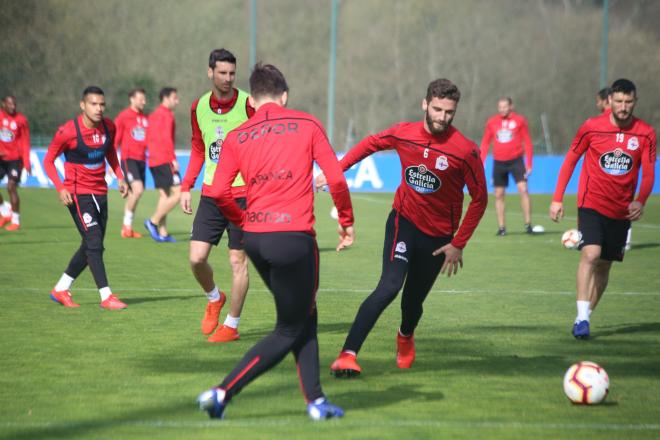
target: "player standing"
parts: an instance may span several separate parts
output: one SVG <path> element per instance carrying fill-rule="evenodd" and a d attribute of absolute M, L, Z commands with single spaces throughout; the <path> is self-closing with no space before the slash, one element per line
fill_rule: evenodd
<path fill-rule="evenodd" d="M 656 137 L 654 129 L 647 123 L 632 115 L 637 100 L 636 87 L 629 79 L 618 79 L 611 85 L 610 96 L 611 112 L 605 112 L 584 122 L 579 129 L 563 162 L 549 213 L 552 220 L 557 221 L 565 214 L 562 201 L 565 190 L 580 157 L 585 156 L 579 181 L 578 198 L 578 226 L 581 236 L 579 247 L 581 253 L 577 273 L 577 315 L 573 328 L 573 336 L 581 340 L 590 336 L 590 314 L 595 309 L 607 286 L 612 262 L 623 260 L 626 235 L 631 222 L 641 218 L 645 204 L 653 189 L 656 154 Z M 642 172 L 642 178 L 637 199 L 635 196 L 640 167 Z"/>
<path fill-rule="evenodd" d="M 50 294 L 51 299 L 67 307 L 80 307 L 72 300 L 70 289 L 73 282 L 88 265 L 101 295 L 101 307 L 107 309 L 124 309 L 126 305 L 113 295 L 108 283 L 103 257 L 104 241 L 108 215 L 107 186 L 105 178 L 107 161 L 117 177 L 119 190 L 123 198 L 127 196 L 128 188 L 125 183 L 114 145 L 115 127 L 111 119 L 104 117 L 105 105 L 105 98 L 103 90 L 94 86 L 89 86 L 84 90 L 80 104 L 82 114 L 60 126 L 51 143 L 44 159 L 44 167 L 47 174 L 57 189 L 61 202 L 67 206 L 82 238 L 81 245 L 71 259 L 67 268 Z M 59 177 L 54 162 L 61 153 L 65 155 L 64 169 L 65 179 L 64 184 Z"/>
<path fill-rule="evenodd" d="M 439 273 L 455 274 L 462 265 L 462 252 L 484 213 L 488 200 L 483 167 L 476 145 L 451 125 L 460 97 L 459 89 L 448 79 L 438 79 L 429 84 L 422 108 L 425 113 L 423 121 L 399 123 L 376 135 L 366 137 L 351 149 L 340 162 L 342 169 L 346 170 L 369 155 L 382 150 L 395 149 L 399 156 L 402 168 L 402 182 L 395 195 L 393 207 L 386 224 L 381 277 L 377 287 L 361 305 L 339 356 L 331 366 L 331 371 L 336 377 L 357 375 L 362 371 L 355 357 L 381 314 L 403 288 L 401 305 L 402 319 L 397 335 L 397 364 L 399 368 L 410 368 L 415 358 L 414 333 L 423 312 L 423 303 Z M 472 200 L 461 223 L 465 184 Z M 325 176 L 319 175 L 316 182 L 319 187 L 325 185 Z"/>
<path fill-rule="evenodd" d="M 204 317 L 201 324 L 202 333 L 206 335 L 214 333 L 207 339 L 211 342 L 228 342 L 240 338 L 237 330 L 249 283 L 247 257 L 243 248 L 243 232 L 223 216 L 214 200 L 208 194 L 225 136 L 255 113 L 248 101 L 248 93 L 233 86 L 236 73 L 236 57 L 226 49 L 216 49 L 210 53 L 207 73 L 213 89 L 191 104 L 191 120 L 192 132 L 190 161 L 181 187 L 181 205 L 183 212 L 189 215 L 193 213 L 190 190 L 194 186 L 203 164 L 205 169 L 199 206 L 193 222 L 190 245 L 190 263 L 193 274 L 208 298 Z M 232 270 L 231 307 L 223 325 L 218 328 L 220 312 L 226 300 L 225 294 L 219 290 L 214 280 L 212 267 L 207 263 L 212 245 L 217 246 L 225 230 L 228 234 L 229 259 Z M 232 192 L 238 205 L 245 209 L 245 184 L 239 173 L 232 185 Z"/>
<path fill-rule="evenodd" d="M 156 210 L 152 216 L 144 222 L 145 227 L 149 232 L 151 237 L 158 242 L 176 242 L 175 238 L 168 233 L 166 222 L 167 214 L 179 203 L 181 179 L 179 173 L 179 167 L 175 154 L 175 119 L 173 111 L 179 102 L 177 89 L 170 87 L 166 87 L 160 90 L 159 96 L 161 104 L 149 117 L 147 134 L 148 164 L 154 180 L 154 184 L 160 194 Z"/>
<path fill-rule="evenodd" d="M 115 122 L 117 133 L 115 139 L 115 149 L 121 148 L 121 166 L 127 181 L 130 186 L 130 190 L 125 203 L 123 223 L 120 237 L 127 238 L 142 238 L 141 234 L 133 230 L 132 226 L 135 210 L 144 190 L 146 163 L 146 138 L 148 123 L 147 116 L 143 113 L 146 105 L 146 91 L 141 88 L 135 88 L 129 94 L 129 106 L 117 115 Z"/>
<path fill-rule="evenodd" d="M 498 114 L 494 115 L 487 120 L 480 148 L 482 161 L 486 160 L 491 141 L 493 145 L 493 172 L 492 176 L 494 189 L 496 213 L 499 227 L 496 235 L 501 236 L 506 235 L 505 218 L 505 190 L 508 184 L 509 173 L 514 177 L 520 196 L 521 208 L 523 212 L 526 233 L 533 234 L 531 222 L 531 206 L 528 192 L 527 179 L 532 171 L 533 147 L 529 133 L 527 121 L 525 117 L 513 111 L 513 103 L 511 97 L 501 97 L 498 102 Z M 523 154 L 526 158 L 523 163 Z"/>
<path fill-rule="evenodd" d="M 241 361 L 219 386 L 201 394 L 198 399 L 200 409 L 206 410 L 211 418 L 221 418 L 226 406 L 237 393 L 250 382 L 280 362 L 289 352 L 293 352 L 309 416 L 315 420 L 343 416 L 343 410 L 327 401 L 320 386 L 317 332 L 317 312 L 315 298 L 318 286 L 319 256 L 314 229 L 312 177 L 314 160 L 327 173 L 331 193 L 339 214 L 339 221 L 346 234 L 353 236 L 353 216 L 349 191 L 335 155 L 318 120 L 307 113 L 285 108 L 288 96 L 288 86 L 282 73 L 275 66 L 257 64 L 250 77 L 251 103 L 257 109 L 254 116 L 227 135 L 209 195 L 217 199 L 223 214 L 235 224 L 243 226 L 245 249 L 256 269 L 273 294 L 277 313 L 276 328 L 248 351 Z M 239 171 L 247 183 L 247 211 L 243 211 L 235 201 L 230 188 Z"/>
<path fill-rule="evenodd" d="M 7 187 L 10 203 L 5 202 L 0 193 L 0 228 L 9 222 L 5 229 L 9 231 L 15 231 L 20 229 L 20 201 L 18 190 L 22 169 L 26 170 L 29 175 L 31 173 L 30 154 L 30 138 L 29 125 L 26 117 L 16 110 L 16 98 L 10 94 L 2 98 L 2 107 L 0 111 L 0 180 L 7 176 Z"/>

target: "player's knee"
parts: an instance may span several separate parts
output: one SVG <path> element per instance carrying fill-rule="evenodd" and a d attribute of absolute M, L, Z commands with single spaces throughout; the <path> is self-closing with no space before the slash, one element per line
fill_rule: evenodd
<path fill-rule="evenodd" d="M 207 256 L 199 253 L 192 253 L 192 251 L 189 257 L 189 260 L 191 267 L 195 268 L 207 264 Z"/>
<path fill-rule="evenodd" d="M 229 256 L 229 260 L 231 268 L 234 273 L 242 273 L 247 271 L 247 257 L 244 252 L 232 251 Z"/>
<path fill-rule="evenodd" d="M 601 253 L 600 249 L 593 249 L 584 247 L 581 252 L 581 262 L 594 266 L 596 266 L 599 262 Z"/>

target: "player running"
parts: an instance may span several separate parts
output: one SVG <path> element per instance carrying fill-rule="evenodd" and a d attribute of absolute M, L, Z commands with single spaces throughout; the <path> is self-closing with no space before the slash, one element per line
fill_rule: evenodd
<path fill-rule="evenodd" d="M 183 212 L 189 215 L 193 212 L 190 192 L 204 164 L 205 169 L 199 205 L 193 223 L 190 245 L 190 263 L 193 274 L 208 298 L 205 313 L 201 323 L 202 334 L 213 334 L 208 338 L 208 342 L 227 342 L 239 339 L 238 326 L 249 283 L 248 272 L 248 261 L 243 246 L 243 232 L 223 216 L 214 200 L 208 194 L 225 136 L 255 113 L 250 105 L 247 93 L 233 86 L 236 73 L 236 57 L 226 49 L 216 49 L 209 55 L 208 76 L 212 83 L 212 89 L 191 105 L 192 146 L 189 165 L 182 183 L 180 204 Z M 213 270 L 207 261 L 212 247 L 217 245 L 226 229 L 228 233 L 229 260 L 232 271 L 231 306 L 223 325 L 218 327 L 220 312 L 226 300 L 225 294 L 219 290 L 214 280 Z M 245 184 L 239 173 L 232 185 L 232 192 L 238 205 L 245 209 Z"/>
<path fill-rule="evenodd" d="M 107 161 L 116 175 L 120 193 L 124 199 L 128 192 L 114 146 L 115 126 L 111 119 L 104 117 L 105 99 L 103 90 L 94 86 L 89 86 L 84 90 L 80 104 L 82 114 L 60 126 L 51 143 L 44 159 L 44 167 L 47 174 L 57 189 L 61 202 L 68 207 L 75 224 L 82 238 L 81 245 L 71 259 L 67 268 L 50 294 L 51 299 L 66 307 L 80 307 L 72 299 L 70 289 L 73 282 L 88 265 L 95 281 L 101 297 L 100 307 L 107 309 L 124 309 L 127 305 L 113 295 L 108 283 L 103 257 L 105 234 L 108 216 L 107 185 L 105 178 Z M 64 184 L 60 179 L 54 161 L 60 154 L 64 154 Z"/>
<path fill-rule="evenodd" d="M 365 340 L 381 314 L 403 288 L 401 305 L 402 319 L 397 334 L 397 351 L 396 360 L 398 368 L 410 368 L 415 358 L 414 333 L 423 312 L 423 303 L 434 283 L 438 273 L 456 274 L 463 264 L 462 252 L 484 213 L 488 200 L 483 167 L 476 145 L 451 125 L 460 97 L 459 89 L 448 79 L 439 79 L 430 83 L 422 107 L 425 113 L 423 121 L 399 123 L 374 136 L 368 136 L 352 148 L 339 163 L 344 171 L 371 154 L 382 150 L 395 149 L 399 156 L 402 168 L 402 182 L 395 195 L 393 207 L 386 224 L 382 273 L 377 287 L 361 305 L 339 356 L 331 365 L 331 372 L 337 377 L 358 375 L 362 370 L 357 361 L 357 355 Z M 472 200 L 461 223 L 465 184 Z M 325 184 L 325 176 L 321 173 L 316 180 L 318 188 Z"/>
<path fill-rule="evenodd" d="M 508 184 L 509 173 L 514 178 L 520 195 L 520 201 L 525 223 L 524 228 L 526 233 L 532 234 L 531 215 L 531 206 L 528 192 L 527 179 L 532 171 L 533 147 L 529 133 L 527 121 L 525 117 L 513 111 L 513 103 L 511 97 L 503 97 L 498 100 L 498 114 L 494 115 L 487 120 L 480 148 L 482 161 L 486 160 L 491 141 L 493 145 L 493 172 L 492 176 L 498 225 L 497 237 L 506 235 L 505 216 L 505 190 Z M 526 158 L 523 164 L 523 153 Z"/>
<path fill-rule="evenodd" d="M 353 236 L 353 212 L 347 184 L 320 122 L 310 114 L 285 108 L 288 96 L 288 86 L 282 73 L 275 66 L 257 64 L 250 77 L 251 103 L 257 109 L 254 116 L 227 135 L 209 195 L 217 199 L 223 214 L 236 225 L 243 226 L 245 250 L 265 283 L 274 295 L 277 318 L 275 329 L 248 351 L 242 360 L 220 385 L 201 394 L 197 403 L 213 418 L 221 418 L 227 405 L 247 384 L 276 365 L 291 351 L 294 355 L 303 393 L 307 402 L 308 415 L 314 420 L 343 416 L 343 410 L 327 401 L 320 384 L 317 332 L 317 312 L 315 298 L 318 286 L 319 256 L 314 229 L 312 177 L 314 160 L 327 173 L 331 193 L 338 210 L 341 227 L 347 235 Z M 247 211 L 243 211 L 235 201 L 231 186 L 239 171 L 247 183 Z"/>
<path fill-rule="evenodd" d="M 144 112 L 146 104 L 146 91 L 141 88 L 135 88 L 129 94 L 129 106 L 117 115 L 115 122 L 117 133 L 115 139 L 115 149 L 121 148 L 121 166 L 127 181 L 130 186 L 130 190 L 125 203 L 123 223 L 121 233 L 121 238 L 142 238 L 141 234 L 133 230 L 132 224 L 137 204 L 144 191 L 146 163 L 146 138 L 148 123 L 148 119 Z"/>
<path fill-rule="evenodd" d="M 639 220 L 644 212 L 644 206 L 653 188 L 656 156 L 656 137 L 653 127 L 633 115 L 637 97 L 635 84 L 626 79 L 618 79 L 611 85 L 610 98 L 611 111 L 589 119 L 582 124 L 575 137 L 561 167 L 549 213 L 552 220 L 556 222 L 565 214 L 562 201 L 565 190 L 580 157 L 585 157 L 580 177 L 577 201 L 578 205 L 578 228 L 582 237 L 578 247 L 581 253 L 577 273 L 577 316 L 572 330 L 574 338 L 585 339 L 590 336 L 590 317 L 607 287 L 612 261 L 622 261 L 627 232 L 632 221 Z M 642 178 L 637 199 L 635 196 L 640 167 L 642 171 Z"/>
<path fill-rule="evenodd" d="M 168 233 L 166 222 L 167 214 L 179 204 L 181 182 L 178 163 L 175 154 L 175 119 L 173 111 L 179 102 L 177 89 L 170 87 L 166 87 L 160 90 L 159 96 L 161 104 L 149 117 L 147 134 L 148 164 L 154 180 L 154 184 L 160 194 L 156 210 L 152 216 L 143 223 L 153 239 L 158 242 L 176 242 L 175 238 Z"/>
<path fill-rule="evenodd" d="M 0 193 L 0 228 L 6 224 L 5 229 L 9 231 L 16 231 L 20 229 L 20 201 L 18 189 L 23 168 L 31 174 L 30 153 L 30 136 L 29 125 L 26 117 L 16 109 L 16 98 L 10 94 L 2 98 L 2 107 L 0 111 L 0 180 L 7 176 L 7 187 L 10 203 L 6 203 Z"/>

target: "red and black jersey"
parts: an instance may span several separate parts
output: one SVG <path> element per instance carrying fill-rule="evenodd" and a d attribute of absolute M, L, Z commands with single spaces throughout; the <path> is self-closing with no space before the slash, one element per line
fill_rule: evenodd
<path fill-rule="evenodd" d="M 107 193 L 107 185 L 105 178 L 107 161 L 119 180 L 124 178 L 121 170 L 114 145 L 115 126 L 111 119 L 105 117 L 100 125 L 94 128 L 87 128 L 83 122 L 83 116 L 79 115 L 75 120 L 70 120 L 59 128 L 49 146 L 44 161 L 44 169 L 58 191 L 65 188 L 72 194 L 93 194 L 98 195 Z M 65 179 L 63 184 L 59 177 L 54 163 L 56 158 L 62 154 L 65 154 L 64 171 Z"/>
<path fill-rule="evenodd" d="M 491 142 L 493 143 L 493 159 L 499 161 L 507 161 L 519 158 L 525 155 L 525 163 L 527 168 L 532 168 L 533 150 L 533 145 L 529 133 L 528 124 L 525 117 L 514 112 L 510 112 L 505 118 L 499 114 L 491 116 L 486 123 L 480 148 L 481 152 L 482 162 L 486 159 Z"/>
<path fill-rule="evenodd" d="M 134 110 L 129 107 L 120 112 L 115 119 L 116 132 L 115 141 L 115 147 L 117 150 L 121 149 L 121 154 L 122 160 L 132 159 L 134 160 L 145 161 L 146 157 L 148 118 L 144 113 Z"/>
<path fill-rule="evenodd" d="M 205 161 L 205 146 L 200 128 L 197 119 L 197 114 L 196 114 L 199 98 L 191 104 L 191 126 L 192 130 L 190 160 L 181 186 L 181 191 L 189 191 L 194 186 Z M 238 96 L 238 90 L 234 88 L 234 93 L 232 99 L 225 101 L 221 101 L 212 93 L 209 100 L 211 109 L 215 112 L 227 113 L 232 110 L 236 104 Z M 252 117 L 256 110 L 250 105 L 248 100 L 245 101 L 245 110 L 248 118 Z M 234 196 L 244 196 L 245 187 L 233 187 Z M 207 188 L 205 184 L 202 187 L 202 195 L 207 195 Z"/>
<path fill-rule="evenodd" d="M 212 184 L 207 195 L 216 199 L 221 210 L 229 220 L 250 232 L 267 232 L 296 231 L 314 234 L 313 191 L 313 162 L 316 161 L 327 177 L 331 194 L 338 211 L 340 224 L 347 227 L 353 224 L 352 206 L 347 185 L 335 154 L 330 145 L 320 122 L 314 117 L 304 112 L 285 108 L 273 103 L 268 103 L 261 106 L 250 119 L 229 133 L 225 139 Z M 247 209 L 243 212 L 235 202 L 231 190 L 231 185 L 239 171 L 247 184 Z"/>
<path fill-rule="evenodd" d="M 615 219 L 624 219 L 628 214 L 628 205 L 633 201 L 637 185 L 640 167 L 643 175 L 637 200 L 644 205 L 653 189 L 656 154 L 656 137 L 654 129 L 641 119 L 634 117 L 629 127 L 619 128 L 612 120 L 611 111 L 589 119 L 579 128 L 561 167 L 553 200 L 561 203 L 568 182 L 581 155 L 585 156 L 579 182 L 577 207 L 593 209 L 605 216 Z"/>
<path fill-rule="evenodd" d="M 148 156 L 148 167 L 154 167 L 165 164 L 170 164 L 176 159 L 175 152 L 175 119 L 173 111 L 162 105 L 161 105 L 151 113 L 148 118 L 147 140 Z"/>
<path fill-rule="evenodd" d="M 398 153 L 402 169 L 402 181 L 396 192 L 392 207 L 426 234 L 435 237 L 455 235 L 451 244 L 458 248 L 463 248 L 473 233 L 485 211 L 488 199 L 483 165 L 476 145 L 451 126 L 439 136 L 433 136 L 427 132 L 422 121 L 399 123 L 378 134 L 367 137 L 352 148 L 340 161 L 342 168 L 346 170 L 369 155 L 382 150 L 394 149 Z M 463 190 L 466 184 L 472 200 L 461 223 L 464 195 Z"/>
<path fill-rule="evenodd" d="M 24 168 L 30 170 L 30 138 L 29 125 L 26 117 L 18 111 L 12 115 L 0 108 L 0 159 L 5 161 L 22 160 Z"/>

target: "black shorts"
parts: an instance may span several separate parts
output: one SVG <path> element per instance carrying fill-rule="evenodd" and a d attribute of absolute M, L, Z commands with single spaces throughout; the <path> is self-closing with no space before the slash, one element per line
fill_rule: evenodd
<path fill-rule="evenodd" d="M 225 230 L 228 230 L 228 249 L 244 250 L 243 237 L 243 231 L 238 227 L 226 219 L 218 207 L 214 199 L 206 196 L 201 196 L 199 204 L 193 223 L 191 234 L 191 240 L 206 242 L 217 246 Z M 244 211 L 246 208 L 246 198 L 238 198 L 234 200 Z"/>
<path fill-rule="evenodd" d="M 154 167 L 150 167 L 151 172 L 154 180 L 154 184 L 156 188 L 167 190 L 174 186 L 178 186 L 181 184 L 181 180 L 180 176 L 178 172 L 173 170 L 172 164 L 163 164 Z"/>
<path fill-rule="evenodd" d="M 144 161 L 132 159 L 127 159 L 121 161 L 121 167 L 124 174 L 127 182 L 130 184 L 136 181 L 142 181 L 144 185 L 146 178 L 146 162 Z"/>
<path fill-rule="evenodd" d="M 1 181 L 6 175 L 9 179 L 19 184 L 22 170 L 22 160 L 12 160 L 6 161 L 4 160 L 0 160 L 0 179 Z"/>
<path fill-rule="evenodd" d="M 601 252 L 600 259 L 610 261 L 623 261 L 624 252 L 626 241 L 628 231 L 630 227 L 630 221 L 609 218 L 592 209 L 586 208 L 578 208 L 578 229 L 581 234 L 581 240 L 577 249 L 581 249 L 586 245 L 597 245 L 601 246 Z"/>
<path fill-rule="evenodd" d="M 108 210 L 107 195 L 78 194 L 74 196 L 74 203 L 68 206 L 69 210 L 78 230 L 87 246 L 103 249 L 103 243 L 108 217 Z"/>
<path fill-rule="evenodd" d="M 493 172 L 492 176 L 493 182 L 493 186 L 498 187 L 504 187 L 508 186 L 508 180 L 509 172 L 513 177 L 515 182 L 518 183 L 522 181 L 526 181 L 525 173 L 526 171 L 522 156 L 515 159 L 507 161 L 494 161 L 493 166 Z"/>

